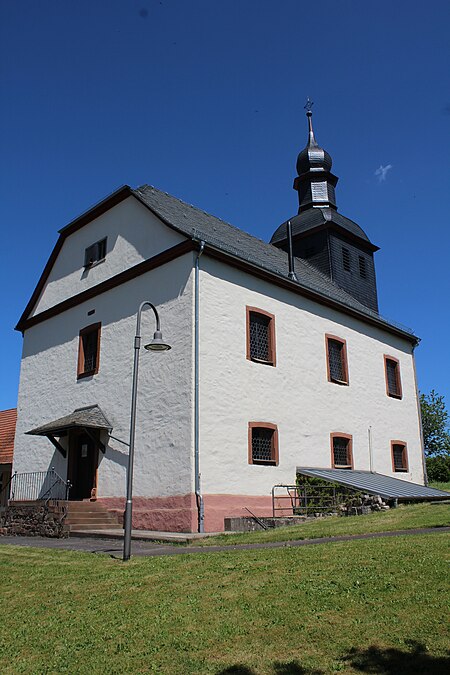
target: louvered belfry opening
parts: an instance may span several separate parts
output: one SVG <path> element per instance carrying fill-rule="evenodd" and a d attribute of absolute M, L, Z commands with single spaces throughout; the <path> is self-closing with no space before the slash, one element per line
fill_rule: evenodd
<path fill-rule="evenodd" d="M 328 352 L 330 376 L 331 379 L 342 382 L 346 381 L 346 375 L 344 361 L 344 344 L 336 340 L 330 339 L 328 341 Z"/>
<path fill-rule="evenodd" d="M 333 439 L 333 458 L 335 467 L 351 468 L 351 464 L 349 448 L 350 440 L 344 437 L 334 436 Z"/>
<path fill-rule="evenodd" d="M 274 462 L 274 430 L 271 429 L 254 427 L 252 430 L 252 458 L 253 462 Z"/>
<path fill-rule="evenodd" d="M 270 325 L 271 318 L 255 312 L 250 312 L 250 355 L 251 359 L 269 362 L 271 361 L 271 352 Z"/>

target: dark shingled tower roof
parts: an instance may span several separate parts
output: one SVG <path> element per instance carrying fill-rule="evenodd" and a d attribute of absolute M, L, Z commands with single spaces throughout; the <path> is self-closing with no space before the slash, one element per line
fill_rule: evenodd
<path fill-rule="evenodd" d="M 329 153 L 318 145 L 316 140 L 312 124 L 312 103 L 309 99 L 306 105 L 308 125 L 308 137 L 306 146 L 298 155 L 296 167 L 298 175 L 294 181 L 294 188 L 299 194 L 299 214 L 291 218 L 292 234 L 294 238 L 328 225 L 357 238 L 363 246 L 372 251 L 377 251 L 378 247 L 371 243 L 367 235 L 362 228 L 353 221 L 337 212 L 337 208 L 335 196 L 335 187 L 339 179 L 331 173 L 332 159 Z M 281 247 L 286 240 L 286 228 L 287 220 L 276 229 L 270 243 Z"/>

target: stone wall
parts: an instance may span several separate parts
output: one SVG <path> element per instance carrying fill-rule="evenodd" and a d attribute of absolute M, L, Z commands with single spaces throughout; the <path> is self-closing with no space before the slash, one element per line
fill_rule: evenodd
<path fill-rule="evenodd" d="M 41 536 L 53 538 L 58 538 L 67 537 L 68 535 L 64 528 L 64 523 L 66 515 L 66 510 L 64 506 L 60 505 L 34 504 L 28 505 L 13 505 L 0 509 L 0 535 L 19 536 Z"/>

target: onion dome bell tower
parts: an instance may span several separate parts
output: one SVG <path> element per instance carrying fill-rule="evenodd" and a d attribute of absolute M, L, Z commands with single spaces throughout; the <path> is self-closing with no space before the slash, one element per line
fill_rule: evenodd
<path fill-rule="evenodd" d="M 335 189 L 338 179 L 331 171 L 332 159 L 329 153 L 319 146 L 315 138 L 312 122 L 312 103 L 309 98 L 305 107 L 308 124 L 308 139 L 305 148 L 299 153 L 296 166 L 297 172 L 293 187 L 298 193 L 299 206 L 298 215 L 291 217 L 293 254 L 307 261 L 362 304 L 378 313 L 378 305 L 375 270 L 373 253 L 379 249 L 370 240 L 362 228 L 353 221 L 338 213 L 336 204 Z M 272 244 L 288 252 L 287 229 L 286 221 L 274 233 L 271 240 Z"/>

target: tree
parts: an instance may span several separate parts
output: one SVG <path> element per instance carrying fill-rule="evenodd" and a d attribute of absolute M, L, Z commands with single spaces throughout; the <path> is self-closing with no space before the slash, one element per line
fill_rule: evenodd
<path fill-rule="evenodd" d="M 420 399 L 425 455 L 428 457 L 450 455 L 450 446 L 449 415 L 445 403 L 444 396 L 438 394 L 433 390 L 427 395 L 421 392 Z"/>

